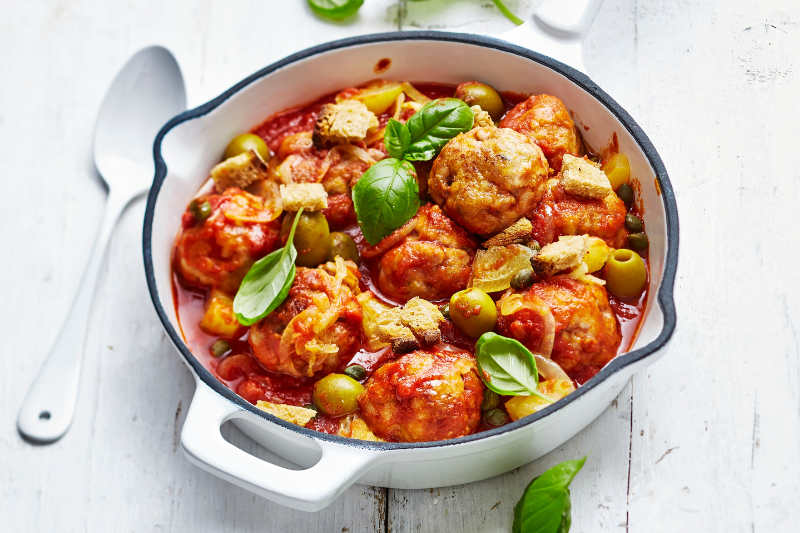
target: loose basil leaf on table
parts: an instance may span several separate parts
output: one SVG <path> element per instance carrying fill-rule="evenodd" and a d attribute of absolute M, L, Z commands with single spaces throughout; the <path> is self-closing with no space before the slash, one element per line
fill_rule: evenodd
<path fill-rule="evenodd" d="M 389 156 L 398 159 L 402 159 L 410 143 L 410 134 L 406 126 L 402 123 L 394 119 L 389 119 L 385 129 L 384 142 L 387 152 Z"/>
<path fill-rule="evenodd" d="M 444 98 L 429 102 L 413 115 L 409 119 L 405 125 L 410 135 L 410 142 L 404 154 L 404 159 L 414 161 L 426 161 L 434 158 L 449 140 L 461 133 L 472 129 L 474 122 L 474 113 L 463 101 L 453 98 Z"/>
<path fill-rule="evenodd" d="M 420 205 L 418 185 L 414 168 L 409 162 L 393 158 L 387 158 L 375 164 L 366 171 L 352 189 L 353 202 L 359 225 L 365 238 L 370 245 L 374 245 L 400 227 L 415 215 Z"/>
<path fill-rule="evenodd" d="M 571 526 L 571 501 L 569 487 L 570 483 L 586 461 L 586 457 L 580 459 L 563 462 L 551 468 L 535 479 L 527 486 L 521 498 L 515 507 L 512 533 L 568 533 Z"/>
<path fill-rule="evenodd" d="M 526 396 L 536 396 L 548 402 L 554 401 L 538 391 L 538 371 L 533 354 L 523 345 L 519 341 L 502 336 L 492 332 L 487 332 L 482 335 L 477 342 L 475 351 L 477 364 L 479 372 L 487 387 L 501 395 Z"/>
<path fill-rule="evenodd" d="M 309 5 L 314 12 L 323 17 L 335 20 L 340 20 L 348 17 L 356 13 L 363 4 L 363 0 L 308 0 Z"/>
<path fill-rule="evenodd" d="M 297 252 L 293 244 L 293 237 L 303 209 L 301 208 L 295 216 L 286 244 L 283 248 L 276 250 L 255 263 L 246 274 L 234 299 L 233 308 L 237 320 L 244 326 L 249 326 L 259 321 L 276 308 L 286 299 L 295 277 L 296 270 L 295 263 Z"/>

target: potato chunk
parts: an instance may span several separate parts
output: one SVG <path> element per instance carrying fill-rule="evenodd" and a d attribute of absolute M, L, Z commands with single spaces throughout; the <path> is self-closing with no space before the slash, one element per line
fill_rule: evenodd
<path fill-rule="evenodd" d="M 240 324 L 236 317 L 232 307 L 233 303 L 233 299 L 223 292 L 217 289 L 213 289 L 207 302 L 204 316 L 200 323 L 200 327 L 204 332 L 226 338 L 236 338 L 240 336 L 244 333 L 245 327 Z"/>
<path fill-rule="evenodd" d="M 552 404 L 536 396 L 517 396 L 506 402 L 505 406 L 510 416 L 514 421 L 539 411 Z M 575 388 L 570 380 L 565 380 L 554 379 L 540 382 L 536 391 L 550 398 L 554 402 L 562 398 L 575 391 Z"/>

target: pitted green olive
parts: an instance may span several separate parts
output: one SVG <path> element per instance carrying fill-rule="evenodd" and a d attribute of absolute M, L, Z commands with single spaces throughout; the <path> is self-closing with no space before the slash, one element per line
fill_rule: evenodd
<path fill-rule="evenodd" d="M 234 137 L 227 146 L 224 155 L 224 160 L 252 150 L 256 151 L 265 162 L 268 162 L 270 158 L 270 151 L 264 140 L 260 137 L 254 134 L 247 133 Z"/>
<path fill-rule="evenodd" d="M 630 250 L 624 249 L 618 249 L 607 259 L 603 271 L 606 281 L 606 288 L 612 293 L 618 296 L 629 297 L 636 296 L 641 293 L 647 281 L 647 271 L 643 260 L 638 254 Z"/>
<path fill-rule="evenodd" d="M 470 106 L 477 105 L 491 116 L 492 120 L 497 121 L 502 117 L 504 109 L 503 101 L 495 89 L 488 85 L 478 82 L 465 82 L 456 87 L 455 97 L 463 101 Z"/>
<path fill-rule="evenodd" d="M 364 387 L 354 379 L 344 374 L 330 374 L 315 383 L 313 390 L 313 403 L 320 411 L 329 416 L 342 416 L 356 411 L 358 407 L 358 398 L 364 391 Z"/>
<path fill-rule="evenodd" d="M 293 240 L 297 253 L 296 265 L 306 267 L 316 267 L 327 260 L 331 247 L 331 236 L 327 220 L 321 212 L 304 212 L 300 216 Z M 288 212 L 283 221 L 281 229 L 281 238 L 287 238 L 296 214 Z"/>
<path fill-rule="evenodd" d="M 360 265 L 360 258 L 357 246 L 354 240 L 347 234 L 340 232 L 331 232 L 331 244 L 330 251 L 328 255 L 328 261 L 334 261 L 335 257 L 339 256 L 346 260 L 352 260 L 356 265 Z"/>
<path fill-rule="evenodd" d="M 451 298 L 449 306 L 451 321 L 462 331 L 470 337 L 478 338 L 483 334 L 493 330 L 497 321 L 497 311 L 495 303 L 487 293 L 477 288 L 470 288 L 455 293 Z"/>

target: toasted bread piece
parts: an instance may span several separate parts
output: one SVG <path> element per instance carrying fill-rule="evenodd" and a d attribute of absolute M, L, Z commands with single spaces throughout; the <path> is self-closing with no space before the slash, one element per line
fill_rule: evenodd
<path fill-rule="evenodd" d="M 439 343 L 441 339 L 440 324 L 444 321 L 444 317 L 435 305 L 418 297 L 414 297 L 406 303 L 401 312 L 401 319 L 403 324 L 412 330 L 415 335 L 419 337 L 423 345 L 431 346 Z"/>
<path fill-rule="evenodd" d="M 484 111 L 480 106 L 476 105 L 470 107 L 473 112 L 474 118 L 473 129 L 479 127 L 496 127 L 490 116 L 488 112 Z"/>
<path fill-rule="evenodd" d="M 380 315 L 377 320 L 378 324 L 378 330 L 383 339 L 387 340 L 391 343 L 392 349 L 396 354 L 408 353 L 417 349 L 420 347 L 419 343 L 411 330 L 402 323 L 402 308 L 396 307 L 388 310 Z"/>
<path fill-rule="evenodd" d="M 549 244 L 542 248 L 538 254 L 531 259 L 531 263 L 534 271 L 538 274 L 544 276 L 551 276 L 562 270 L 575 268 L 583 262 L 583 259 L 588 250 L 588 235 L 574 236 L 562 237 L 559 241 Z"/>
<path fill-rule="evenodd" d="M 256 407 L 281 419 L 304 427 L 309 421 L 318 414 L 315 410 L 302 407 L 282 404 L 277 404 L 259 400 L 256 405 Z"/>
<path fill-rule="evenodd" d="M 318 183 L 294 183 L 287 185 L 280 185 L 280 193 L 283 210 L 291 212 L 297 212 L 301 207 L 306 211 L 320 211 L 328 207 L 328 196 L 322 184 Z"/>
<path fill-rule="evenodd" d="M 267 178 L 267 166 L 255 151 L 251 150 L 250 151 L 228 159 L 217 165 L 212 169 L 210 174 L 215 183 L 216 190 L 221 193 L 227 189 L 233 187 L 244 188 L 258 180 Z"/>
<path fill-rule="evenodd" d="M 512 244 L 518 244 L 527 242 L 531 239 L 533 228 L 531 222 L 526 218 L 522 218 L 498 234 L 484 242 L 481 246 L 488 248 L 495 246 L 506 246 Z"/>
<path fill-rule="evenodd" d="M 312 138 L 314 145 L 318 148 L 323 148 L 338 144 L 363 141 L 369 133 L 378 129 L 379 123 L 377 118 L 361 101 L 352 100 L 345 100 L 338 104 L 324 104 L 317 118 Z"/>
<path fill-rule="evenodd" d="M 562 163 L 561 180 L 565 190 L 570 194 L 577 196 L 591 198 L 603 198 L 613 192 L 611 185 L 605 173 L 597 167 L 590 161 L 567 154 L 564 154 Z"/>

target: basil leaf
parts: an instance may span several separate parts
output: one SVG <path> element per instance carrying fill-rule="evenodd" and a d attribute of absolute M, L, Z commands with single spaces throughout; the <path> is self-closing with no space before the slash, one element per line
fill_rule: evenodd
<path fill-rule="evenodd" d="M 359 225 L 365 238 L 370 245 L 374 245 L 410 220 L 416 213 L 420 205 L 418 185 L 414 168 L 408 161 L 391 158 L 387 158 L 375 164 L 366 171 L 352 189 L 352 197 Z"/>
<path fill-rule="evenodd" d="M 512 533 L 568 533 L 571 526 L 571 499 L 568 487 L 575 476 L 585 463 L 587 457 L 577 460 L 565 461 L 553 467 L 532 481 L 526 488 L 521 498 L 515 507 Z"/>
<path fill-rule="evenodd" d="M 538 370 L 532 353 L 518 341 L 488 331 L 480 337 L 476 345 L 476 359 L 479 371 L 487 387 L 501 395 L 533 395 L 552 403 L 551 399 L 537 391 L 538 381 Z"/>
<path fill-rule="evenodd" d="M 293 244 L 293 238 L 297 224 L 303 209 L 297 211 L 286 245 L 254 263 L 245 276 L 234 299 L 233 308 L 237 320 L 244 326 L 249 326 L 259 321 L 281 304 L 287 297 L 295 277 L 296 271 L 295 263 L 297 252 Z"/>
<path fill-rule="evenodd" d="M 463 101 L 453 98 L 445 98 L 429 102 L 425 105 L 407 121 L 406 126 L 410 134 L 410 143 L 404 156 L 405 160 L 422 161 L 433 159 L 449 140 L 461 133 L 472 128 L 474 121 L 474 113 Z"/>
<path fill-rule="evenodd" d="M 525 22 L 515 15 L 503 4 L 501 0 L 493 0 L 494 3 L 498 8 L 506 17 L 517 25 L 521 25 Z"/>
<path fill-rule="evenodd" d="M 389 119 L 385 130 L 384 139 L 384 143 L 389 156 L 398 159 L 402 159 L 410 143 L 410 134 L 406 125 L 394 119 Z"/>
<path fill-rule="evenodd" d="M 335 20 L 340 20 L 350 16 L 357 12 L 363 3 L 363 0 L 308 0 L 309 5 L 314 12 L 323 17 Z"/>

